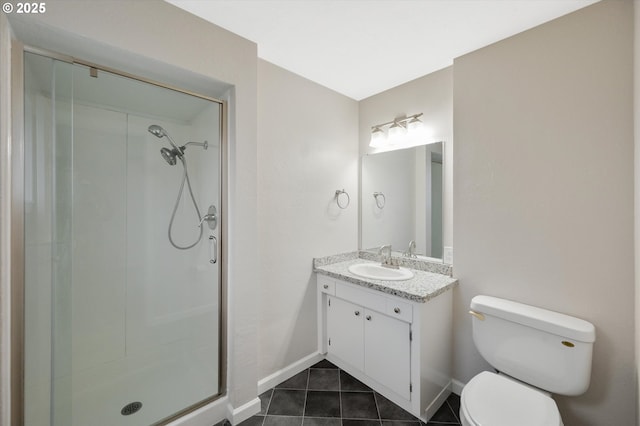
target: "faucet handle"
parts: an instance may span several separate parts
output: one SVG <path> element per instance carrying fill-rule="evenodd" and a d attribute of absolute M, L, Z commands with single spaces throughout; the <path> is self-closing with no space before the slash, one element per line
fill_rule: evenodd
<path fill-rule="evenodd" d="M 413 258 L 417 258 L 416 254 L 415 253 L 416 245 L 415 240 L 411 240 L 409 244 L 408 250 L 403 254 L 405 258 L 406 257 Z"/>

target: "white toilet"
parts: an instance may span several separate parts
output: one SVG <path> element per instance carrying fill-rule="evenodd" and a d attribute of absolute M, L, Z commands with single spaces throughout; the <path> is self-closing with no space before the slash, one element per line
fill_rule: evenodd
<path fill-rule="evenodd" d="M 591 323 L 574 317 L 511 301 L 488 296 L 475 296 L 471 302 L 472 325 L 474 342 L 480 353 L 499 373 L 483 372 L 472 378 L 464 388 L 461 395 L 460 415 L 462 426 L 563 426 L 562 419 L 551 393 L 573 396 L 582 394 L 587 390 L 590 381 L 593 344 L 595 340 L 595 328 Z"/>

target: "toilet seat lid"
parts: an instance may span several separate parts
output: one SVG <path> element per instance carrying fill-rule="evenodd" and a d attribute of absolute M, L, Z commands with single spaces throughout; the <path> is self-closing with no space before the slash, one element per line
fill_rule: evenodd
<path fill-rule="evenodd" d="M 485 371 L 474 377 L 463 389 L 461 400 L 461 405 L 463 409 L 473 423 L 480 426 L 488 425 L 495 426 L 556 426 L 562 424 L 557 406 L 552 398 L 523 384 L 518 383 L 500 375 Z"/>

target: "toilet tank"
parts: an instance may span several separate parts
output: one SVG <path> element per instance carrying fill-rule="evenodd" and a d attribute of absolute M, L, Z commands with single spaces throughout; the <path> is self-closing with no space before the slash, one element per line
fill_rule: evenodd
<path fill-rule="evenodd" d="M 473 339 L 481 355 L 497 370 L 528 384 L 555 394 L 570 395 L 580 395 L 588 389 L 590 382 L 593 344 L 595 340 L 595 328 L 591 323 L 571 316 L 503 299 L 481 295 L 473 298 L 471 304 Z"/>

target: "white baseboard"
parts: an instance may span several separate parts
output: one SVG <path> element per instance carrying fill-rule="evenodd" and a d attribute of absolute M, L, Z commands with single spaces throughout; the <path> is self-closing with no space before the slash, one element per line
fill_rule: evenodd
<path fill-rule="evenodd" d="M 455 379 L 452 379 L 451 385 L 451 389 L 453 393 L 459 396 L 460 396 L 465 385 L 466 384 L 462 382 Z"/>
<path fill-rule="evenodd" d="M 305 357 L 285 367 L 258 381 L 258 394 L 261 394 L 302 371 L 325 358 L 321 353 L 316 352 Z"/>
<path fill-rule="evenodd" d="M 227 418 L 231 423 L 232 425 L 236 425 L 246 420 L 254 415 L 259 413 L 261 409 L 261 402 L 259 398 L 256 398 L 235 409 L 230 405 L 228 405 L 228 413 Z"/>

